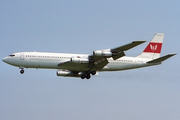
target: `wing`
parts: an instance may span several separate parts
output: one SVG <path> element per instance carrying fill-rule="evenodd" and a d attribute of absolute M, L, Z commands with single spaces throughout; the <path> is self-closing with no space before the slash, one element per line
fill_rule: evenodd
<path fill-rule="evenodd" d="M 133 42 L 119 47 L 111 49 L 99 50 L 93 51 L 93 55 L 90 55 L 89 58 L 89 66 L 93 68 L 98 70 L 103 68 L 104 66 L 108 64 L 108 62 L 107 58 L 113 57 L 112 58 L 115 60 L 121 57 L 125 56 L 124 50 L 125 51 L 126 51 L 132 48 L 145 42 L 147 41 L 133 41 Z"/>
<path fill-rule="evenodd" d="M 121 51 L 126 51 L 141 44 L 147 41 L 133 41 L 133 42 L 119 47 L 112 49 L 114 51 L 118 51 L 123 50 Z"/>
<path fill-rule="evenodd" d="M 123 56 L 124 56 L 126 55 L 122 53 L 124 53 L 124 51 L 126 51 L 141 44 L 147 41 L 133 41 L 133 42 L 119 47 L 112 49 L 111 48 L 112 53 L 116 53 L 114 54 L 116 55 L 112 56 L 114 60 L 115 60 Z"/>

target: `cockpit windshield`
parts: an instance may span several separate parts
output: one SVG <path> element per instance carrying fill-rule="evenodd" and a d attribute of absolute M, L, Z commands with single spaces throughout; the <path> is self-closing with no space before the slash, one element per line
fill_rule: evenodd
<path fill-rule="evenodd" d="M 8 56 L 13 57 L 16 55 L 12 54 Z"/>

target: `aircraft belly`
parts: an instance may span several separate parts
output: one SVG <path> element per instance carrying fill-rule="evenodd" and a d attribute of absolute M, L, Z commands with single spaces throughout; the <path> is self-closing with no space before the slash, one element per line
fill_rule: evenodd
<path fill-rule="evenodd" d="M 108 66 L 107 64 L 106 67 L 103 68 L 102 71 L 116 71 L 125 70 L 132 69 L 140 67 L 144 66 L 143 65 L 135 63 L 131 62 L 133 63 L 119 62 L 115 62 L 117 61 L 113 62 L 109 62 Z"/>

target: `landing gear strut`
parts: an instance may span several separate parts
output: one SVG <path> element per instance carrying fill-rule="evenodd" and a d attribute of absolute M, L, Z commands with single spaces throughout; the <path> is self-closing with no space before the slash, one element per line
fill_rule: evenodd
<path fill-rule="evenodd" d="M 21 68 L 20 73 L 23 74 L 24 72 L 23 68 L 22 70 Z"/>

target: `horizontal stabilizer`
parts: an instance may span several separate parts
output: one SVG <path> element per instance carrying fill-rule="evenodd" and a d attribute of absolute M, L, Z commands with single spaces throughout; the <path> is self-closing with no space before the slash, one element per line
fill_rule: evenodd
<path fill-rule="evenodd" d="M 119 47 L 112 49 L 112 51 L 125 51 L 137 46 L 147 41 L 133 41 L 133 42 Z"/>
<path fill-rule="evenodd" d="M 158 63 L 162 62 L 171 57 L 177 54 L 169 54 L 167 55 L 166 55 L 162 57 L 152 60 L 146 63 Z"/>

